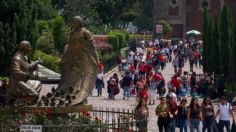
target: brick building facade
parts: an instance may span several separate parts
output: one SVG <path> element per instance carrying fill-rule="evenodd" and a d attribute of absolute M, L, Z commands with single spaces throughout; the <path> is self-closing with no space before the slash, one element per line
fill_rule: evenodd
<path fill-rule="evenodd" d="M 153 19 L 156 23 L 160 20 L 165 20 L 172 26 L 173 30 L 170 37 L 172 37 L 183 38 L 185 34 L 186 31 L 193 30 L 197 30 L 201 32 L 203 31 L 202 27 L 203 23 L 203 7 L 206 5 L 208 8 L 210 17 L 214 20 L 214 18 L 218 16 L 219 17 L 221 10 L 225 2 L 228 5 L 230 10 L 234 17 L 235 19 L 236 15 L 236 0 L 153 0 Z"/>

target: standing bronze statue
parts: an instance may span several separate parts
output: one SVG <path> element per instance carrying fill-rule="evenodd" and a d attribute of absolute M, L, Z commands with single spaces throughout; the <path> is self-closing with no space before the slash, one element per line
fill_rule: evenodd
<path fill-rule="evenodd" d="M 96 50 L 93 44 L 93 37 L 89 31 L 82 26 L 82 18 L 78 16 L 73 17 L 72 26 L 72 32 L 70 33 L 70 37 L 68 45 L 65 46 L 64 53 L 62 57 L 60 62 L 61 76 L 61 81 L 57 89 L 57 91 L 58 91 L 75 96 L 75 100 L 73 100 L 71 105 L 75 105 L 80 103 L 91 94 L 92 90 L 93 90 L 96 79 L 97 72 L 98 58 L 96 52 Z"/>
<path fill-rule="evenodd" d="M 12 58 L 10 68 L 10 86 L 8 90 L 7 88 L 7 104 L 12 105 L 17 101 L 22 100 L 27 97 L 27 103 L 32 104 L 38 103 L 37 102 L 41 88 L 41 84 L 39 81 L 35 80 L 30 80 L 33 75 L 33 71 L 35 71 L 39 63 L 42 62 L 40 59 L 32 63 L 28 63 L 28 59 L 26 56 L 29 52 L 30 54 L 31 48 L 30 43 L 27 41 L 24 41 L 20 42 L 19 46 L 16 52 Z"/>

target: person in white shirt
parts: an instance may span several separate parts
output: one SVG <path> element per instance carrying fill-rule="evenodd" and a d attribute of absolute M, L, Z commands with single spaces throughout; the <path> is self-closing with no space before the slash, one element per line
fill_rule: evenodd
<path fill-rule="evenodd" d="M 103 82 L 104 78 L 103 80 L 104 76 L 104 75 L 102 71 L 101 71 L 97 74 L 96 85 L 95 83 L 98 94 L 98 96 L 102 96 L 102 88 L 104 88 L 104 80 Z"/>
<path fill-rule="evenodd" d="M 230 103 L 227 102 L 225 97 L 223 96 L 222 95 L 220 102 L 222 102 L 218 105 L 218 109 L 217 112 L 215 116 L 216 118 L 219 114 L 219 132 L 224 132 L 224 125 L 226 128 L 227 132 L 231 132 L 230 127 L 230 117 L 231 115 L 234 123 L 235 120 L 234 115 L 232 109 L 232 105 L 231 107 Z"/>

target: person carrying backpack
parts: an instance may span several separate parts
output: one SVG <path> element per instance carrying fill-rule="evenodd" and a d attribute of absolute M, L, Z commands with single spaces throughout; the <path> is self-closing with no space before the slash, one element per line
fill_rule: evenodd
<path fill-rule="evenodd" d="M 226 127 L 227 132 L 231 132 L 230 125 L 231 124 L 230 121 L 230 116 L 232 116 L 233 122 L 235 122 L 235 118 L 232 110 L 232 105 L 231 107 L 230 103 L 227 102 L 225 97 L 223 95 L 220 100 L 221 103 L 218 105 L 218 109 L 216 114 L 215 117 L 216 118 L 219 114 L 219 132 L 224 132 L 224 127 Z"/>

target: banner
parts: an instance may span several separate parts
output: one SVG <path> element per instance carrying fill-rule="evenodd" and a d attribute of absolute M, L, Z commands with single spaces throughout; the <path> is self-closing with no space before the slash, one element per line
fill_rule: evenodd
<path fill-rule="evenodd" d="M 108 47 L 108 36 L 106 35 L 93 35 L 94 39 L 94 45 L 96 48 L 97 49 L 107 49 Z"/>
<path fill-rule="evenodd" d="M 21 125 L 20 128 L 20 132 L 42 132 L 42 126 L 40 125 Z"/>
<path fill-rule="evenodd" d="M 156 25 L 156 33 L 160 33 L 159 34 L 163 33 L 163 26 L 161 25 Z"/>

